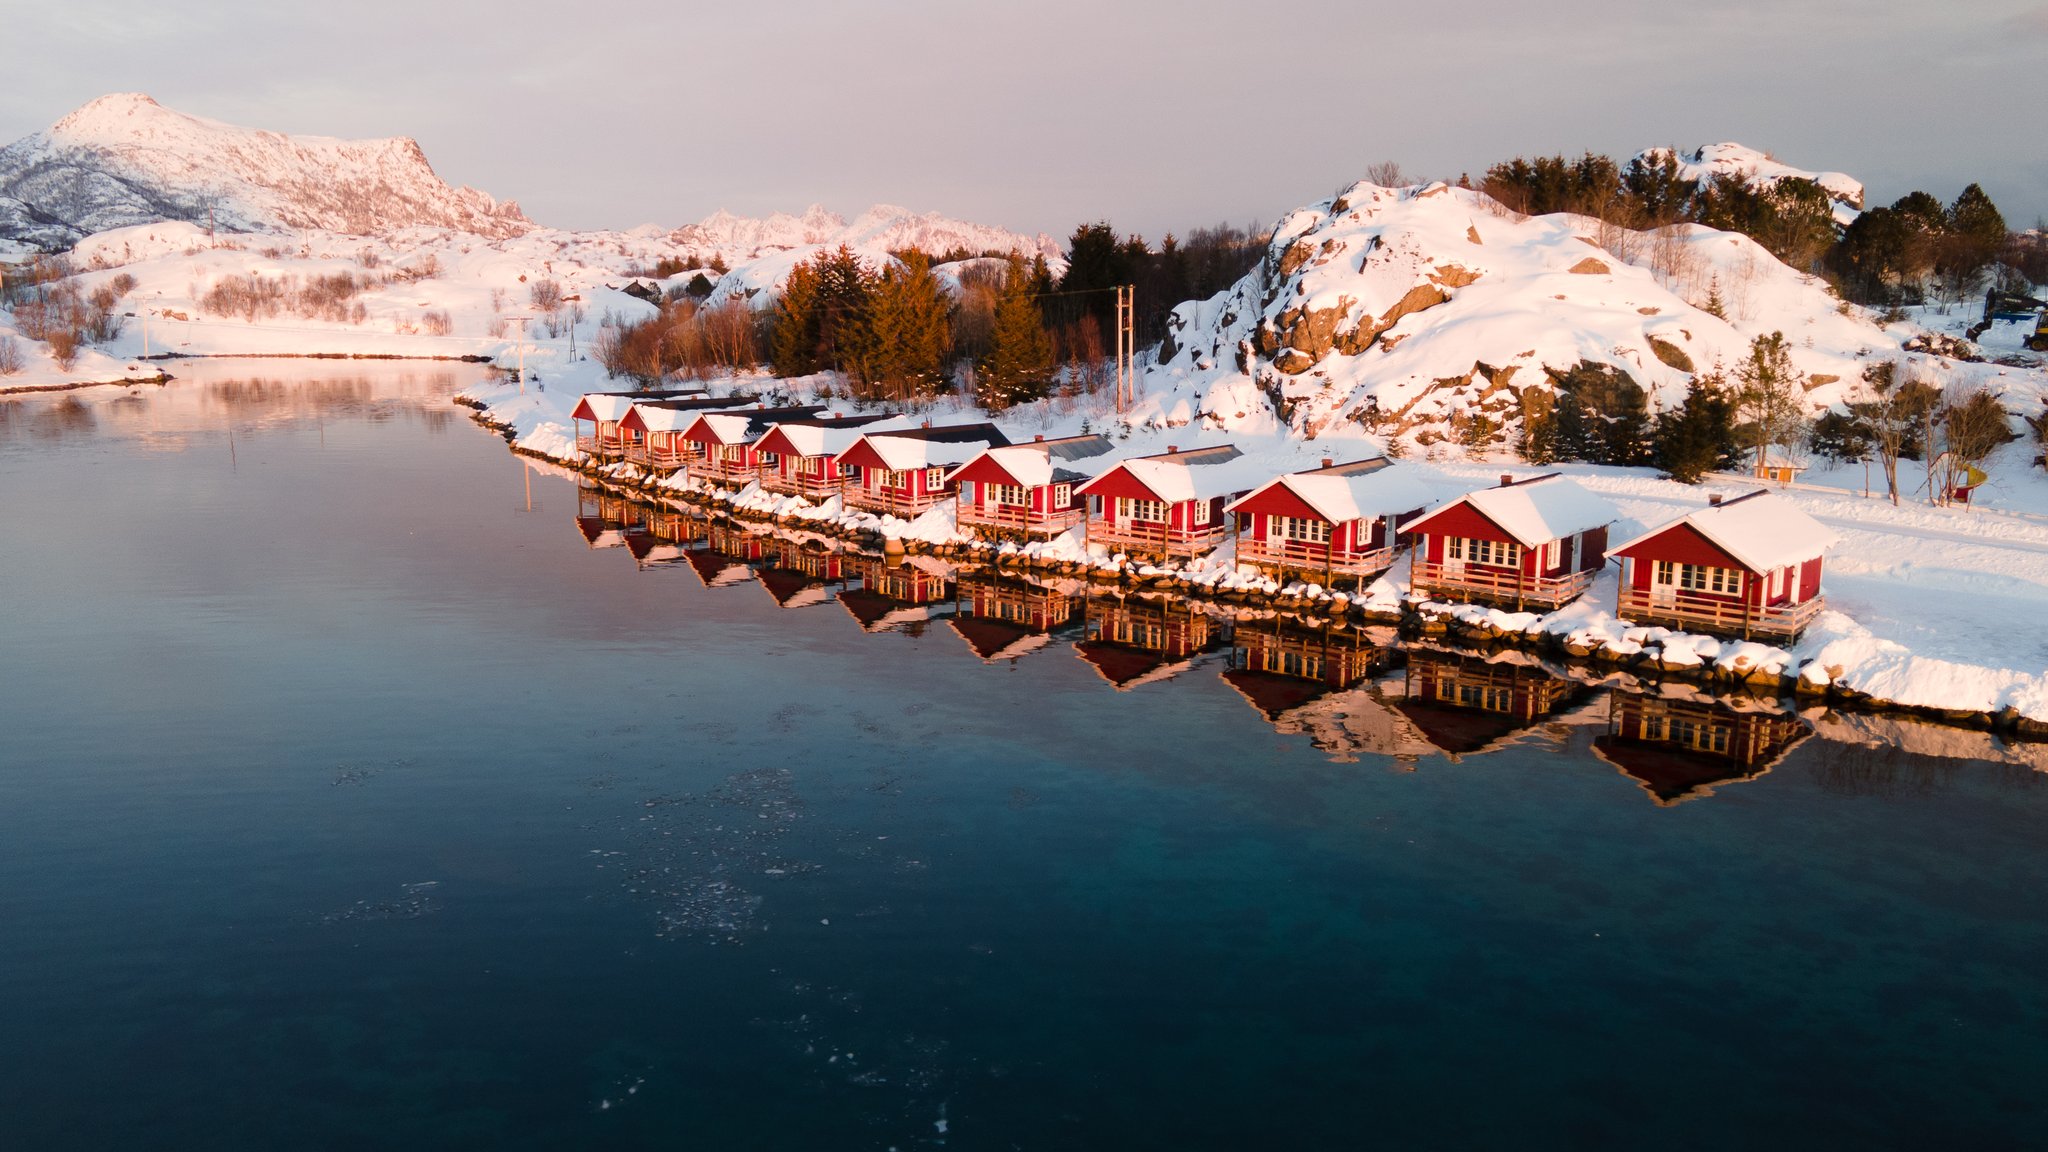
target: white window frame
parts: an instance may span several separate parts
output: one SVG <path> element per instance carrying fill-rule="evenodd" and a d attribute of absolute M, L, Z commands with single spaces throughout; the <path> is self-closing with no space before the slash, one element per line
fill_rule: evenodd
<path fill-rule="evenodd" d="M 1133 521 L 1164 524 L 1170 522 L 1170 508 L 1165 502 L 1141 498 L 1117 497 L 1116 518 L 1120 521 Z M 1156 515 L 1147 515 L 1156 511 Z"/>
<path fill-rule="evenodd" d="M 1057 483 L 1053 487 L 1051 510 L 1057 511 L 1067 509 L 1072 503 L 1072 483 Z"/>
<path fill-rule="evenodd" d="M 1328 546 L 1331 542 L 1332 526 L 1329 522 L 1321 519 L 1276 515 L 1268 516 L 1268 539 Z"/>
<path fill-rule="evenodd" d="M 929 467 L 925 470 L 925 490 L 929 492 L 943 490 L 945 469 L 941 467 Z"/>
<path fill-rule="evenodd" d="M 1028 507 L 1030 502 L 1030 490 L 1022 485 L 992 482 L 985 482 L 982 486 L 986 502 L 1001 505 L 1016 507 Z"/>

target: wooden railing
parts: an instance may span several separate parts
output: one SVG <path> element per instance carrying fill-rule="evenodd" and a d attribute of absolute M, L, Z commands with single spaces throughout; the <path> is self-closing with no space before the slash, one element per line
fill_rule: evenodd
<path fill-rule="evenodd" d="M 586 453 L 594 453 L 597 448 L 598 439 L 595 433 L 585 433 L 579 432 L 576 437 L 576 448 L 580 451 Z"/>
<path fill-rule="evenodd" d="M 817 499 L 826 498 L 841 492 L 843 480 L 837 476 L 817 475 L 801 472 L 794 475 L 786 475 L 772 471 L 764 471 L 761 478 L 762 486 L 768 490 Z"/>
<path fill-rule="evenodd" d="M 1240 537 L 1237 549 L 1237 561 L 1255 566 L 1299 572 L 1310 578 L 1323 574 L 1349 576 L 1363 580 L 1375 577 L 1392 566 L 1396 553 L 1392 547 L 1332 558 L 1330 545 L 1288 540 L 1277 541 Z"/>
<path fill-rule="evenodd" d="M 1119 524 L 1111 520 L 1092 518 L 1088 522 L 1087 538 L 1090 544 L 1098 543 L 1112 548 L 1173 556 L 1195 556 L 1212 550 L 1221 544 L 1226 534 L 1222 526 L 1178 530 L 1165 522 L 1129 521 Z"/>
<path fill-rule="evenodd" d="M 1533 577 L 1514 571 L 1468 565 L 1460 570 L 1452 570 L 1439 563 L 1427 562 L 1418 557 L 1412 567 L 1411 588 L 1427 595 L 1478 600 L 1520 607 L 1537 606 L 1554 608 L 1569 602 L 1585 592 L 1591 585 L 1595 572 L 1589 569 L 1553 577 Z"/>
<path fill-rule="evenodd" d="M 694 459 L 688 462 L 689 475 L 694 479 L 699 479 L 714 483 L 743 486 L 756 478 L 759 466 L 723 459 L 713 458 L 709 459 Z"/>
<path fill-rule="evenodd" d="M 844 500 L 848 505 L 904 518 L 920 515 L 948 498 L 951 493 L 927 493 L 916 496 L 901 496 L 893 489 L 867 489 L 849 485 L 843 491 Z"/>
<path fill-rule="evenodd" d="M 1751 636 L 1795 637 L 1804 631 L 1824 605 L 1824 597 L 1817 596 L 1800 604 L 1755 606 L 1727 599 L 1682 591 L 1660 598 L 1650 591 L 1629 587 L 1622 590 L 1617 614 L 1636 624 L 1658 624 L 1747 638 Z"/>
<path fill-rule="evenodd" d="M 958 521 L 960 528 L 981 527 L 1030 533 L 1057 534 L 1068 530 L 1086 518 L 1085 508 L 1071 508 L 1048 512 L 1035 512 L 1029 506 L 995 503 L 978 507 L 963 505 L 959 508 Z"/>
<path fill-rule="evenodd" d="M 653 468 L 672 470 L 684 467 L 690 460 L 687 451 L 679 445 L 665 444 L 661 446 L 645 450 L 642 454 L 644 458 L 641 462 Z"/>

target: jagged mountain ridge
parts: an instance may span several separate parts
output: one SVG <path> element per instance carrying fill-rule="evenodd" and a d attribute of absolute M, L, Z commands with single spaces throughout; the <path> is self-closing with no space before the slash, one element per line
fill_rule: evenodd
<path fill-rule="evenodd" d="M 211 208 L 216 225 L 231 230 L 315 229 L 366 236 L 424 224 L 498 238 L 533 228 L 515 202 L 501 202 L 474 188 L 449 186 L 436 175 L 416 141 L 403 137 L 363 140 L 291 135 L 231 125 L 167 109 L 143 93 L 120 93 L 97 98 L 41 131 L 0 149 L 0 236 L 54 249 L 107 229 L 171 220 L 205 221 Z"/>
<path fill-rule="evenodd" d="M 1043 233 L 1033 236 L 947 217 L 937 212 L 920 213 L 893 205 L 877 204 L 850 222 L 820 205 L 813 205 L 799 215 L 778 212 L 764 218 L 742 217 L 723 211 L 669 233 L 670 241 L 707 259 L 715 255 L 732 265 L 779 252 L 846 245 L 859 250 L 886 251 L 915 247 L 935 255 L 962 249 L 975 253 L 1016 251 L 1056 259 L 1061 255 L 1058 241 Z"/>

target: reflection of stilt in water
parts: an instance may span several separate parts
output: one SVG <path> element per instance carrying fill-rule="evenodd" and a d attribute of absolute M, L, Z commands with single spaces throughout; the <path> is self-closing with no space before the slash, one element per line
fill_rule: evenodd
<path fill-rule="evenodd" d="M 1084 639 L 1075 642 L 1075 652 L 1120 691 L 1174 676 L 1215 643 L 1218 630 L 1215 617 L 1191 601 L 1177 597 L 1128 596 L 1105 590 L 1090 590 L 1084 601 Z"/>
<path fill-rule="evenodd" d="M 1481 657 L 1410 649 L 1407 654 L 1403 695 L 1398 707 L 1430 742 L 1453 757 L 1495 750 L 1545 718 L 1591 695 L 1590 686 L 1566 678 L 1553 676 L 1531 662 L 1510 655 L 1494 662 Z"/>
<path fill-rule="evenodd" d="M 866 632 L 878 632 L 901 628 L 915 633 L 932 616 L 933 606 L 951 600 L 953 569 L 926 557 L 911 557 L 901 563 L 892 563 L 881 557 L 851 554 L 844 560 L 849 579 L 858 581 L 859 587 L 842 589 L 838 599 Z"/>
<path fill-rule="evenodd" d="M 1081 585 L 1071 580 L 1045 584 L 978 571 L 962 573 L 956 585 L 955 613 L 950 623 L 983 661 L 1014 659 L 1049 642 L 1049 632 L 1071 622 Z"/>
<path fill-rule="evenodd" d="M 1340 762 L 1352 762 L 1367 754 L 1411 762 L 1435 750 L 1393 707 L 1364 682 L 1391 662 L 1391 636 L 1335 624 L 1278 615 L 1268 618 L 1241 615 L 1232 631 L 1230 666 L 1221 675 L 1281 733 L 1308 735 L 1312 744 Z"/>
<path fill-rule="evenodd" d="M 1763 709 L 1737 709 L 1718 702 L 1672 700 L 1649 695 L 1615 692 L 1610 698 L 1608 731 L 1594 741 L 1594 752 L 1637 781 L 1660 807 L 1714 794 L 1717 785 L 1750 780 L 1765 774 L 1813 731 L 1801 718 Z"/>

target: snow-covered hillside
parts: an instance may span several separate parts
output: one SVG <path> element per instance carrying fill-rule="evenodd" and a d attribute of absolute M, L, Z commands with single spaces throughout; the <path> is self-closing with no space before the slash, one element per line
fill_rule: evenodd
<path fill-rule="evenodd" d="M 1622 370 L 1648 391 L 1656 407 L 1675 404 L 1693 375 L 1718 363 L 1732 369 L 1756 335 L 1782 330 L 1811 387 L 1805 397 L 1814 408 L 1844 400 L 1870 359 L 1899 355 L 1914 326 L 1880 327 L 1865 310 L 1842 304 L 1819 279 L 1794 272 L 1747 237 L 1688 224 L 1645 234 L 1570 215 L 1519 217 L 1480 192 L 1440 184 L 1397 189 L 1363 182 L 1281 220 L 1262 265 L 1224 294 L 1178 306 L 1169 322 L 1169 337 L 1144 378 L 1151 420 L 1258 431 L 1278 422 L 1311 438 L 1347 425 L 1390 436 L 1449 442 L 1473 425 L 1509 433 L 1520 420 L 1528 389 L 1551 390 L 1554 376 L 1586 363 Z M 1925 370 L 1940 379 L 1981 374 L 1984 367 L 1929 358 Z"/>
<path fill-rule="evenodd" d="M 52 127 L 0 149 L 0 237 L 56 248 L 108 229 L 173 219 L 204 221 L 211 207 L 217 227 L 233 231 L 293 228 L 373 235 L 414 225 L 447 228 L 496 237 L 513 235 L 532 227 L 514 202 L 501 203 L 476 189 L 450 187 L 436 175 L 417 143 L 409 138 L 354 140 L 292 135 L 235 126 L 166 109 L 144 94 L 126 93 L 100 97 L 57 121 Z"/>
<path fill-rule="evenodd" d="M 857 249 L 884 251 L 917 248 L 936 256 L 960 249 L 975 253 L 1015 251 L 1057 259 L 1062 255 L 1056 239 L 1042 233 L 1034 236 L 891 205 L 874 205 L 851 222 L 820 205 L 813 205 L 797 216 L 779 212 L 764 218 L 744 218 L 721 210 L 701 221 L 673 230 L 668 239 L 707 264 L 715 256 L 732 266 L 774 253 L 847 244 Z"/>
<path fill-rule="evenodd" d="M 1653 148 L 1640 153 L 1637 158 L 1646 162 L 1654 162 L 1668 156 L 1673 158 L 1677 174 L 1685 180 L 1704 182 L 1716 176 L 1735 177 L 1755 188 L 1766 189 L 1785 179 L 1805 179 L 1820 186 L 1835 204 L 1838 223 L 1849 224 L 1863 207 L 1864 189 L 1862 182 L 1845 173 L 1808 171 L 1786 165 L 1763 152 L 1738 143 L 1725 142 L 1699 147 L 1690 153 L 1676 153 L 1666 148 Z"/>

